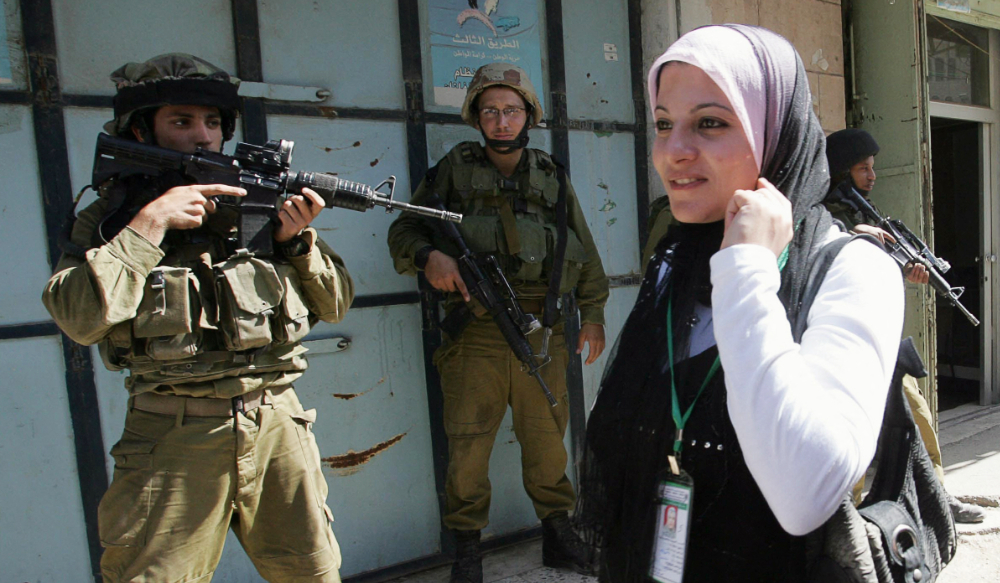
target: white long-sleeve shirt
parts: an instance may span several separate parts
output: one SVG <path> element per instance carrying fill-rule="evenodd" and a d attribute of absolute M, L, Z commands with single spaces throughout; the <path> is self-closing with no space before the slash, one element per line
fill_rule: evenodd
<path fill-rule="evenodd" d="M 832 515 L 844 495 L 865 472 L 874 455 L 899 344 L 904 314 L 903 284 L 899 268 L 886 253 L 866 241 L 854 241 L 837 255 L 807 316 L 808 327 L 799 345 L 793 341 L 789 322 L 777 295 L 781 280 L 774 254 L 763 246 L 744 244 L 723 249 L 711 257 L 712 315 L 728 396 L 728 410 L 747 464 L 775 516 L 788 533 L 801 536 L 820 526 Z"/>

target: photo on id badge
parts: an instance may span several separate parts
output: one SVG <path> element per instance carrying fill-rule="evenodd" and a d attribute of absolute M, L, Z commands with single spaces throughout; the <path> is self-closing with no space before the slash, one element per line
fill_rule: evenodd
<path fill-rule="evenodd" d="M 682 471 L 678 475 L 672 474 L 661 480 L 659 485 L 657 511 L 658 517 L 649 576 L 658 583 L 680 583 L 683 579 L 684 568 L 690 525 L 690 512 L 693 501 L 693 483 L 687 473 Z"/>

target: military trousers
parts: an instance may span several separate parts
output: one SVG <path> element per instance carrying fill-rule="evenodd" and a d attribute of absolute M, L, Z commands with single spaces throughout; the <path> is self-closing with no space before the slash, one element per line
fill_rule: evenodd
<path fill-rule="evenodd" d="M 488 525 L 491 490 L 488 474 L 490 457 L 497 434 L 508 406 L 512 408 L 514 433 L 521 447 L 522 482 L 538 517 L 542 519 L 555 512 L 571 510 L 575 503 L 575 492 L 565 472 L 568 458 L 563 441 L 568 419 L 568 401 L 566 383 L 567 351 L 561 325 L 556 327 L 548 346 L 552 360 L 541 369 L 541 376 L 557 400 L 557 406 L 551 407 L 537 381 L 525 372 L 490 318 L 479 318 L 470 324 L 457 341 L 447 343 L 438 350 L 434 358 L 440 373 L 444 402 L 444 424 L 449 446 L 449 459 L 446 483 L 447 512 L 443 519 L 445 527 L 457 530 L 481 530 Z M 541 350 L 542 330 L 528 336 L 537 355 Z"/>
<path fill-rule="evenodd" d="M 210 582 L 220 558 L 227 533 L 231 527 L 260 574 L 270 582 L 316 582 L 339 583 L 340 551 L 331 527 L 332 515 L 326 503 L 327 487 L 311 426 L 316 417 L 315 410 L 304 411 L 293 389 L 268 391 L 270 403 L 232 417 L 200 417 L 159 414 L 133 409 L 128 412 L 123 437 L 110 451 L 115 461 L 114 478 L 98 509 L 99 534 L 105 549 L 100 565 L 105 583 L 152 581 L 161 582 Z"/>
<path fill-rule="evenodd" d="M 915 378 L 909 375 L 904 375 L 902 380 L 903 392 L 909 404 L 916 426 L 934 467 L 935 472 L 942 484 L 944 484 L 944 472 L 941 452 L 937 433 L 933 424 L 933 414 L 928 403 L 922 394 Z M 866 478 L 863 476 L 854 487 L 852 494 L 856 504 L 860 503 Z"/>

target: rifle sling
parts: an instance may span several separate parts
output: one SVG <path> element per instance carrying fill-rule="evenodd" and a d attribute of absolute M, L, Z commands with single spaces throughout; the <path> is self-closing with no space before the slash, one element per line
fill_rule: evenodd
<path fill-rule="evenodd" d="M 508 197 L 504 197 L 502 202 L 499 206 L 498 212 L 505 236 L 509 255 L 518 255 L 521 251 L 521 244 L 519 234 L 517 230 L 516 219 Z"/>
<path fill-rule="evenodd" d="M 556 207 L 557 233 L 557 241 L 552 263 L 552 272 L 550 276 L 549 287 L 546 294 L 542 322 L 543 327 L 550 328 L 555 324 L 559 314 L 559 302 L 561 281 L 567 243 L 567 190 L 565 170 L 561 164 L 556 163 L 556 172 L 559 184 L 558 197 Z"/>

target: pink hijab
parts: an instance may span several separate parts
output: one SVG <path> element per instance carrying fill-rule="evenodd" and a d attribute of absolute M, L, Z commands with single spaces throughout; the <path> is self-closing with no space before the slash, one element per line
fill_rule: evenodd
<path fill-rule="evenodd" d="M 763 29 L 756 29 L 762 36 L 772 36 L 774 42 L 768 42 L 768 51 L 761 54 L 740 29 L 719 25 L 700 27 L 689 32 L 676 41 L 654 63 L 649 72 L 647 83 L 650 107 L 655 109 L 660 70 L 668 62 L 683 62 L 700 68 L 717 84 L 727 97 L 743 127 L 753 151 L 758 170 L 762 169 L 773 154 L 794 86 L 796 67 L 795 49 L 782 37 Z"/>

